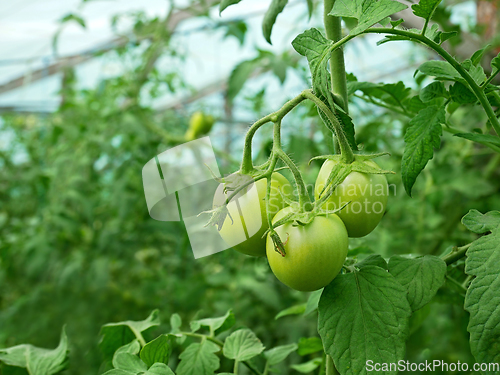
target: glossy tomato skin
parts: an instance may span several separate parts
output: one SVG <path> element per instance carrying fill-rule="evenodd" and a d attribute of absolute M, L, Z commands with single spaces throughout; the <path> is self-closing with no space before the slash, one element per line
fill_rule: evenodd
<path fill-rule="evenodd" d="M 279 235 L 284 245 L 285 251 L 285 257 L 275 250 L 274 244 L 269 234 L 267 238 L 266 249 L 268 261 L 273 272 L 280 281 L 291 288 L 301 291 L 314 291 L 326 286 L 335 278 L 341 269 L 346 258 L 348 250 L 348 237 L 346 229 L 343 223 L 337 215 L 333 214 L 326 216 L 316 216 L 312 222 L 303 226 L 292 226 L 291 222 L 278 227 L 276 231 Z M 288 207 L 278 212 L 272 222 L 276 222 L 290 212 L 292 208 Z"/>
<path fill-rule="evenodd" d="M 343 209 L 337 213 L 344 223 L 348 231 L 349 237 L 362 237 L 372 232 L 381 220 L 385 212 L 388 198 L 388 187 L 387 180 L 384 174 L 368 174 L 356 172 L 352 172 L 335 190 L 323 207 L 324 209 L 333 210 L 342 207 L 345 203 L 351 202 Z M 322 166 L 318 175 L 315 186 L 315 198 L 318 199 L 319 195 L 325 184 L 332 169 L 338 163 L 328 159 Z M 378 167 L 376 163 L 370 160 L 366 163 L 377 168 Z"/>
<path fill-rule="evenodd" d="M 230 202 L 227 207 L 230 215 L 226 217 L 219 233 L 228 246 L 244 254 L 255 256 L 266 256 L 266 240 L 263 236 L 268 227 L 267 222 L 267 215 L 265 198 L 267 189 L 267 179 L 264 178 L 252 184 L 247 192 L 238 197 L 237 201 Z M 273 173 L 271 183 L 270 209 L 272 217 L 287 204 L 283 200 L 282 194 L 287 197 L 292 198 L 293 188 L 285 177 L 279 173 Z M 214 205 L 220 205 L 221 200 L 225 199 L 223 193 L 224 185 L 220 184 L 216 192 L 214 199 Z M 226 192 L 225 197 L 229 197 L 232 192 Z"/>

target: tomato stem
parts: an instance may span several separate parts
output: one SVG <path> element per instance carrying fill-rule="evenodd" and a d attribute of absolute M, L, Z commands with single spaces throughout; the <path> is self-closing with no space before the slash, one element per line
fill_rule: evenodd
<path fill-rule="evenodd" d="M 340 148 L 343 161 L 348 164 L 352 163 L 355 160 L 354 155 L 343 130 L 340 123 L 335 115 L 325 103 L 313 94 L 312 90 L 307 90 L 302 93 L 306 98 L 314 102 L 319 109 L 327 116 L 331 123 L 334 128 L 329 130 L 333 131 L 336 135 L 336 139 L 338 140 Z"/>
<path fill-rule="evenodd" d="M 241 166 L 241 172 L 244 174 L 248 174 L 253 171 L 252 154 L 252 140 L 255 133 L 260 127 L 269 122 L 276 122 L 281 121 L 286 114 L 287 114 L 301 102 L 306 99 L 302 93 L 297 96 L 284 104 L 281 109 L 266 116 L 262 118 L 253 124 L 250 128 L 246 134 L 245 139 L 243 154 L 243 158 Z"/>
<path fill-rule="evenodd" d="M 330 52 L 330 72 L 332 88 L 332 92 L 339 100 L 341 108 L 348 113 L 348 103 L 347 84 L 343 51 L 340 47 Z M 336 0 L 324 0 L 324 23 L 327 39 L 337 42 L 342 38 L 342 30 L 341 19 L 342 18 L 328 15 L 332 9 Z"/>
<path fill-rule="evenodd" d="M 310 211 L 313 207 L 303 179 L 301 174 L 298 168 L 287 154 L 280 148 L 276 148 L 275 152 L 278 157 L 283 161 L 293 174 L 297 187 L 299 199 L 300 210 Z"/>
<path fill-rule="evenodd" d="M 461 247 L 454 247 L 452 251 L 444 256 L 442 256 L 442 258 L 446 263 L 448 265 L 452 264 L 457 261 L 461 259 L 465 256 L 468 249 L 472 244 L 473 243 L 468 244 Z"/>

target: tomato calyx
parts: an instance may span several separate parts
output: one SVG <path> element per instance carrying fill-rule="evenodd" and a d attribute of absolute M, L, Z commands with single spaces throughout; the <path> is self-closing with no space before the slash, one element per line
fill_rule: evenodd
<path fill-rule="evenodd" d="M 197 215 L 198 216 L 202 215 L 203 214 L 211 214 L 211 216 L 209 220 L 203 227 L 207 227 L 211 225 L 216 226 L 218 231 L 220 231 L 227 216 L 230 218 L 232 223 L 234 223 L 234 221 L 229 212 L 226 204 L 222 204 L 224 205 L 214 207 L 212 210 L 210 210 L 204 211 Z"/>

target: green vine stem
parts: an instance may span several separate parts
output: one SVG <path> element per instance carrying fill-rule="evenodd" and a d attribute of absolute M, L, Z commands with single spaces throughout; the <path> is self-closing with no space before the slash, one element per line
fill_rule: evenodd
<path fill-rule="evenodd" d="M 250 128 L 246 134 L 245 139 L 243 154 L 243 158 L 241 166 L 241 171 L 243 174 L 247 174 L 253 171 L 252 154 L 252 140 L 255 133 L 260 127 L 269 122 L 275 122 L 281 121 L 286 114 L 287 114 L 301 102 L 306 99 L 305 98 L 302 93 L 300 94 L 283 105 L 281 109 L 262 118 L 253 124 Z"/>
<path fill-rule="evenodd" d="M 446 263 L 448 265 L 452 264 L 457 261 L 461 259 L 465 256 L 468 249 L 472 244 L 472 243 L 459 247 L 457 247 L 453 249 L 453 251 L 449 253 L 442 257 L 442 258 Z"/>
<path fill-rule="evenodd" d="M 340 105 L 348 114 L 348 102 L 347 85 L 343 50 L 340 48 L 331 51 L 330 56 L 330 74 L 333 94 L 340 100 Z M 332 9 L 336 0 L 324 0 L 324 23 L 327 39 L 337 42 L 342 39 L 342 33 L 341 18 L 328 15 Z"/>
<path fill-rule="evenodd" d="M 354 155 L 350 147 L 346 137 L 344 133 L 340 123 L 335 115 L 326 104 L 313 94 L 311 90 L 307 90 L 302 93 L 306 98 L 314 102 L 318 108 L 319 108 L 323 111 L 330 121 L 334 128 L 335 133 L 340 146 L 342 158 L 347 163 L 352 163 L 354 160 Z"/>
<path fill-rule="evenodd" d="M 454 68 L 467 83 L 476 96 L 486 113 L 497 135 L 500 135 L 500 122 L 496 116 L 482 88 L 474 80 L 461 64 L 442 47 L 438 44 L 423 35 L 404 30 L 393 28 L 383 28 L 373 27 L 365 30 L 362 34 L 367 34 L 371 33 L 378 34 L 388 34 L 404 36 L 411 40 L 425 45 L 437 52 L 440 56 L 454 67 Z M 328 50 L 330 52 L 337 49 L 358 35 L 347 35 L 347 36 L 332 44 Z"/>
<path fill-rule="evenodd" d="M 297 186 L 299 201 L 300 210 L 310 211 L 313 207 L 303 179 L 301 174 L 298 168 L 287 154 L 281 149 L 276 149 L 276 154 L 285 164 L 289 168 L 293 175 Z"/>
<path fill-rule="evenodd" d="M 339 122 L 334 113 L 330 110 L 326 104 L 313 94 L 312 90 L 308 89 L 301 92 L 300 94 L 283 105 L 281 109 L 262 118 L 256 122 L 251 126 L 246 134 L 241 167 L 241 173 L 248 174 L 254 170 L 252 159 L 252 143 L 253 137 L 259 128 L 269 122 L 278 123 L 294 108 L 304 100 L 308 99 L 314 102 L 325 114 L 331 122 L 340 145 L 342 155 L 347 163 L 354 161 L 354 156 Z"/>

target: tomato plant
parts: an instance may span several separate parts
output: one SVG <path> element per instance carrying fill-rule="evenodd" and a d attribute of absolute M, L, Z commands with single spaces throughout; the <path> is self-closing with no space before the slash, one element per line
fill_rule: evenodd
<path fill-rule="evenodd" d="M 281 282 L 294 289 L 301 291 L 313 291 L 322 288 L 330 283 L 340 271 L 347 255 L 348 245 L 347 233 L 344 225 L 337 215 L 332 214 L 325 216 L 316 216 L 310 223 L 303 225 L 295 225 L 288 223 L 276 228 L 276 232 L 283 241 L 284 255 L 277 250 L 271 236 L 268 234 L 266 247 L 267 257 L 272 271 Z M 274 223 L 283 218 L 292 211 L 292 207 L 287 207 L 276 214 L 273 220 Z"/>
<path fill-rule="evenodd" d="M 385 213 L 388 197 L 388 186 L 386 177 L 382 174 L 370 174 L 353 171 L 345 178 L 343 182 L 336 187 L 329 199 L 325 202 L 324 208 L 332 210 L 344 207 L 338 214 L 344 223 L 350 237 L 362 237 L 372 232 L 379 223 Z M 328 159 L 322 166 L 317 177 L 315 188 L 315 196 L 317 200 L 324 189 L 330 174 L 337 162 Z M 374 161 L 367 161 L 368 164 L 375 168 L 379 168 Z"/>
<path fill-rule="evenodd" d="M 60 62 L 31 76 L 32 80 L 63 67 L 60 107 L 56 113 L 2 115 L 0 134 L 0 212 L 0 346 L 0 373 L 27 372 L 31 375 L 51 375 L 63 371 L 70 359 L 72 374 L 105 373 L 183 375 L 299 373 L 338 374 L 397 373 L 393 365 L 403 362 L 459 362 L 470 367 L 456 371 L 490 374 L 500 373 L 500 211 L 500 85 L 500 58 L 495 37 L 470 50 L 464 42 L 494 31 L 497 23 L 471 24 L 465 29 L 454 23 L 453 2 L 421 0 L 406 10 L 408 3 L 394 0 L 303 1 L 303 21 L 324 21 L 305 30 L 298 21 L 290 49 L 277 53 L 259 47 L 254 57 L 237 63 L 226 84 L 216 82 L 199 91 L 205 94 L 224 86 L 224 93 L 209 98 L 220 101 L 206 112 L 216 114 L 218 125 L 193 98 L 156 111 L 148 105 L 164 87 L 172 92 L 193 82 L 179 82 L 175 66 L 184 66 L 178 43 L 170 44 L 176 24 L 195 14 L 208 23 L 197 30 L 218 29 L 212 33 L 245 44 L 246 19 L 211 19 L 212 15 L 245 2 L 241 0 L 198 1 L 188 9 L 177 9 L 174 1 L 164 19 L 137 14 L 132 37 L 119 37 L 96 54 L 113 49 L 125 61 L 123 74 L 102 81 L 96 89 L 79 89 L 73 69 Z M 211 216 L 202 224 L 216 224 L 225 242 L 253 259 L 228 251 L 193 262 L 186 223 L 155 222 L 147 217 L 141 197 L 140 166 L 159 152 L 210 133 L 213 150 L 228 176 L 218 188 Z M 378 82 L 387 72 L 368 82 L 357 71 L 345 73 L 344 50 L 361 37 L 365 42 L 418 44 L 426 52 L 411 82 Z M 262 30 L 268 42 L 280 13 L 302 2 L 272 1 L 263 18 Z M 288 95 L 280 109 L 273 107 L 271 78 L 283 84 L 291 70 L 299 81 L 280 90 Z M 37 345 L 49 346 L 56 342 L 62 320 L 68 322 L 54 351 L 19 343 L 35 336 Z M 161 324 L 157 310 L 143 321 L 134 320 L 159 306 L 171 324 Z M 102 326 L 98 350 L 88 350 L 101 323 L 122 320 Z M 382 170 L 374 160 L 389 153 L 385 162 L 389 170 Z M 173 61 L 163 73 L 159 58 L 167 57 Z M 1 86 L 3 91 L 27 80 L 21 78 Z M 476 9 L 491 6 L 495 15 L 495 2 L 480 1 Z M 244 83 L 264 73 L 256 88 Z M 383 70 L 370 58 L 367 62 L 372 72 Z M 86 24 L 76 14 L 61 19 Z M 395 66 L 396 54 L 379 66 Z M 319 166 L 313 160 L 326 160 L 316 176 Z M 178 310 L 190 323 L 183 326 Z M 387 180 L 394 187 L 388 199 Z M 309 187 L 316 181 L 314 200 Z M 436 373 L 456 372 L 439 368 Z M 218 3 L 219 12 L 209 8 Z"/>

